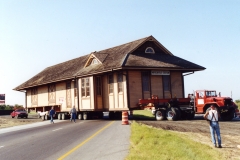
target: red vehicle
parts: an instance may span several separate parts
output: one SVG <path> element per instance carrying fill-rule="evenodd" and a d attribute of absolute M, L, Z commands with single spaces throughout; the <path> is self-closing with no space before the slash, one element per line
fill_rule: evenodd
<path fill-rule="evenodd" d="M 215 90 L 197 90 L 196 92 L 195 90 L 195 94 L 192 98 L 192 104 L 195 109 L 195 112 L 198 113 L 204 113 L 209 109 L 211 104 L 215 105 L 220 113 L 221 117 L 222 120 L 229 121 L 233 119 L 236 115 L 235 115 L 237 111 L 237 105 L 233 102 L 232 98 L 228 97 L 222 97 L 220 93 L 219 92 L 218 96 Z"/>
<path fill-rule="evenodd" d="M 28 114 L 26 110 L 22 109 L 17 109 L 10 114 L 12 118 L 16 118 L 14 117 L 19 118 L 19 117 L 23 118 L 26 117 L 24 118 L 28 118 Z"/>
<path fill-rule="evenodd" d="M 156 121 L 157 120 L 165 120 L 163 119 L 173 120 L 188 119 L 190 120 L 194 118 L 195 114 L 204 114 L 209 109 L 212 104 L 216 106 L 216 107 L 220 113 L 221 117 L 222 120 L 226 121 L 230 121 L 235 117 L 237 116 L 237 107 L 236 105 L 230 97 L 221 97 L 221 94 L 217 95 L 215 90 L 197 90 L 194 94 L 190 94 L 189 93 L 188 98 L 178 98 L 160 99 L 156 96 L 154 96 L 150 99 L 139 99 L 139 103 L 138 105 L 141 109 L 146 108 L 150 108 L 154 110 L 153 114 L 155 114 Z"/>

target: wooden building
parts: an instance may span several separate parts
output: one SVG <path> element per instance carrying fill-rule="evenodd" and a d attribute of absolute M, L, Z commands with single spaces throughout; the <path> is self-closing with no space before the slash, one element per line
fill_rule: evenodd
<path fill-rule="evenodd" d="M 26 95 L 26 105 L 29 110 L 42 111 L 48 111 L 52 105 L 58 112 L 67 112 L 75 105 L 81 115 L 83 112 L 121 111 L 134 109 L 140 98 L 149 98 L 153 95 L 156 95 L 160 98 L 169 98 L 175 96 L 180 98 L 184 98 L 184 75 L 205 69 L 204 67 L 175 56 L 152 36 L 147 37 L 111 48 L 100 51 L 96 51 L 87 55 L 83 56 L 61 63 L 48 67 L 25 82 L 13 89 L 17 91 L 25 91 Z"/>

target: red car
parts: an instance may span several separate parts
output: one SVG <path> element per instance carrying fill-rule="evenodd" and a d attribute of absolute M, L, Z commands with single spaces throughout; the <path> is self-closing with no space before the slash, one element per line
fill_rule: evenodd
<path fill-rule="evenodd" d="M 12 118 L 16 117 L 17 118 L 22 117 L 20 118 L 25 118 L 23 117 L 28 118 L 28 114 L 26 110 L 21 109 L 17 109 L 10 114 Z"/>

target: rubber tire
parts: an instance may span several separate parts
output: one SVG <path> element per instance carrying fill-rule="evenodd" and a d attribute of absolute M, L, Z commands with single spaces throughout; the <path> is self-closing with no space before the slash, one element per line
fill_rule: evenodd
<path fill-rule="evenodd" d="M 174 108 L 174 109 L 177 115 L 177 120 L 181 120 L 182 119 L 181 116 L 181 112 L 179 108 L 175 107 Z"/>
<path fill-rule="evenodd" d="M 62 120 L 66 120 L 66 116 L 63 112 L 63 114 L 61 114 L 61 118 Z"/>
<path fill-rule="evenodd" d="M 83 119 L 83 117 L 82 113 L 79 113 L 78 115 L 78 119 L 81 120 Z"/>
<path fill-rule="evenodd" d="M 62 118 L 61 113 L 59 113 L 58 116 L 58 120 L 61 120 Z"/>
<path fill-rule="evenodd" d="M 169 107 L 166 111 L 166 116 L 167 120 L 172 121 L 176 121 L 178 116 L 174 108 L 172 106 L 170 109 Z"/>
<path fill-rule="evenodd" d="M 88 113 L 84 112 L 83 115 L 83 120 L 87 120 L 88 118 Z"/>
<path fill-rule="evenodd" d="M 186 118 L 187 120 L 191 120 L 194 119 L 195 115 L 195 112 L 193 111 L 191 111 L 187 113 Z"/>
<path fill-rule="evenodd" d="M 164 120 L 166 118 L 166 114 L 164 110 L 156 110 L 155 113 L 155 119 L 158 121 Z"/>
<path fill-rule="evenodd" d="M 221 119 L 224 121 L 231 121 L 234 117 L 234 113 L 235 115 L 234 109 L 230 109 L 229 111 L 223 114 L 221 114 Z"/>

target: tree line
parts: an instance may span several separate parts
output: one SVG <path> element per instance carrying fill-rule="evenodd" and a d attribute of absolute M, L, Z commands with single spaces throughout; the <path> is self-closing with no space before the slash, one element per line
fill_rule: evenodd
<path fill-rule="evenodd" d="M 24 109 L 23 105 L 20 105 L 17 104 L 13 105 L 0 105 L 0 110 L 11 110 L 20 109 Z"/>

